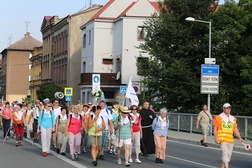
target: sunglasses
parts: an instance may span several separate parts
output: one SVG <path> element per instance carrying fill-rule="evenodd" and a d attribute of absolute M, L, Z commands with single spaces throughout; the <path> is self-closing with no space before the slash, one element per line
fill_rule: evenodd
<path fill-rule="evenodd" d="M 93 104 L 89 104 L 87 105 L 91 105 Z"/>
<path fill-rule="evenodd" d="M 136 109 L 131 109 L 134 110 L 138 110 Z"/>
<path fill-rule="evenodd" d="M 46 106 L 49 107 L 53 107 L 51 106 Z"/>

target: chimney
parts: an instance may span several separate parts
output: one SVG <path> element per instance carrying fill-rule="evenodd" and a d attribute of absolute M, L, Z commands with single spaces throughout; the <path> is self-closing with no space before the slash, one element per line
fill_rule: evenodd
<path fill-rule="evenodd" d="M 27 37 L 25 36 L 30 36 L 30 32 L 25 32 L 27 33 L 23 36 Z"/>

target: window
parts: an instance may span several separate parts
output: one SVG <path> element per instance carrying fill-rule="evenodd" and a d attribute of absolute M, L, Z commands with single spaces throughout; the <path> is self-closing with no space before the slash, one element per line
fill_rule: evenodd
<path fill-rule="evenodd" d="M 86 48 L 86 34 L 84 34 L 83 39 L 83 48 Z"/>
<path fill-rule="evenodd" d="M 89 46 L 91 43 L 91 30 L 89 30 Z"/>
<path fill-rule="evenodd" d="M 83 62 L 82 72 L 85 73 L 86 71 L 86 62 Z"/>
<path fill-rule="evenodd" d="M 115 95 L 114 91 L 104 91 L 104 97 L 107 99 L 114 99 Z"/>
<path fill-rule="evenodd" d="M 139 26 L 138 29 L 138 40 L 144 40 L 146 36 L 147 33 L 146 32 L 145 27 L 141 26 Z"/>
<path fill-rule="evenodd" d="M 103 62 L 102 63 L 106 65 L 113 65 L 113 59 L 103 59 Z"/>
<path fill-rule="evenodd" d="M 149 58 L 144 57 L 138 57 L 137 62 L 137 75 L 142 75 L 142 73 L 140 65 L 138 64 L 143 63 L 149 60 L 147 59 Z"/>

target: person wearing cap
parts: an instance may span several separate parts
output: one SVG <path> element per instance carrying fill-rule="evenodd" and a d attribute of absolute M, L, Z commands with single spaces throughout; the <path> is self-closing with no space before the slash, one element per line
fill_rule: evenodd
<path fill-rule="evenodd" d="M 237 127 L 236 118 L 231 115 L 231 106 L 229 103 L 225 103 L 223 106 L 223 112 L 219 115 L 215 116 L 213 121 L 214 131 L 215 142 L 220 145 L 221 150 L 222 154 L 222 163 L 221 168 L 228 168 L 229 166 L 229 162 L 230 162 L 233 149 L 234 141 L 233 132 L 238 137 L 241 143 L 243 142 L 243 140 Z"/>
<path fill-rule="evenodd" d="M 119 165 L 122 164 L 121 157 L 122 146 L 124 145 L 125 155 L 125 163 L 126 167 L 130 166 L 129 160 L 130 154 L 130 148 L 131 144 L 134 139 L 133 131 L 132 127 L 132 123 L 129 117 L 128 116 L 131 111 L 131 110 L 128 109 L 128 107 L 123 107 L 121 111 L 121 116 L 118 117 L 118 120 L 114 121 L 114 127 L 116 131 L 116 141 L 118 149 L 117 148 L 118 163 Z"/>
<path fill-rule="evenodd" d="M 212 116 L 210 112 L 209 112 L 206 104 L 205 103 L 202 107 L 202 111 L 198 114 L 196 125 L 196 129 L 200 128 L 199 127 L 199 123 L 200 125 L 202 130 L 203 138 L 200 142 L 201 142 L 201 145 L 206 147 L 208 146 L 207 141 L 207 136 L 209 133 L 209 127 L 211 126 L 212 122 Z"/>

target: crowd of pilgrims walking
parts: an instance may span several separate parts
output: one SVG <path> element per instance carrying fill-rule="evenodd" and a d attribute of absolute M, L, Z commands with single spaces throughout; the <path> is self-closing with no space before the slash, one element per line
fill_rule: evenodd
<path fill-rule="evenodd" d="M 0 107 L 1 126 L 3 130 L 3 135 L 4 141 L 9 140 L 11 129 L 14 133 L 16 147 L 22 146 L 22 141 L 24 136 L 36 143 L 41 143 L 42 151 L 42 156 L 47 157 L 50 152 L 51 146 L 57 153 L 65 156 L 67 145 L 69 145 L 70 158 L 74 161 L 78 161 L 78 157 L 82 152 L 87 154 L 87 149 L 90 147 L 92 159 L 92 164 L 95 166 L 99 165 L 97 159 L 104 160 L 104 153 L 107 152 L 117 156 L 117 164 L 121 164 L 124 159 L 126 168 L 133 162 L 141 165 L 140 154 L 146 157 L 150 154 L 155 154 L 156 158 L 155 163 L 163 163 L 165 157 L 165 153 L 167 133 L 169 125 L 169 121 L 166 108 L 160 109 L 160 113 L 157 117 L 150 105 L 147 101 L 141 106 L 132 105 L 131 108 L 120 106 L 118 102 L 113 103 L 113 108 L 110 110 L 108 109 L 105 101 L 100 101 L 98 105 L 92 105 L 92 101 L 85 104 L 80 103 L 69 107 L 59 104 L 59 100 L 55 99 L 51 104 L 49 98 L 45 98 L 41 103 L 38 99 L 33 103 L 21 103 L 15 102 L 11 103 L 7 101 L 1 103 Z M 124 157 L 122 157 L 122 150 L 124 150 Z M 133 154 L 133 145 L 135 149 Z"/>

